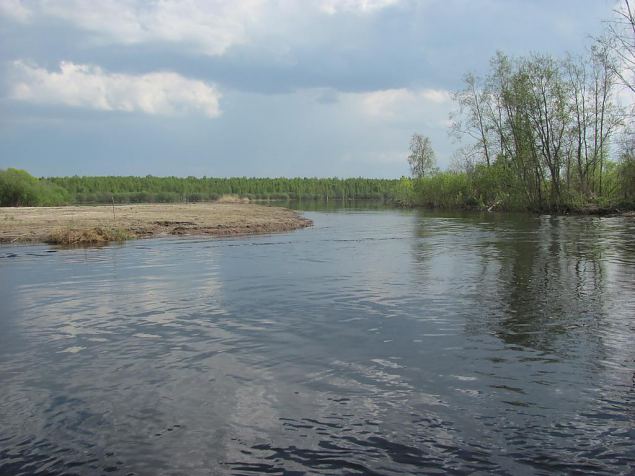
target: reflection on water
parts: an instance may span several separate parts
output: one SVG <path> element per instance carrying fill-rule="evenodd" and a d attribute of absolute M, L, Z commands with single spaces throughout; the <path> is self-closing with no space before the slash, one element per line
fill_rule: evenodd
<path fill-rule="evenodd" d="M 628 475 L 635 463 L 635 346 L 635 219 L 461 214 L 445 215 L 409 211 L 336 210 L 307 213 L 316 227 L 288 234 L 224 240 L 149 240 L 98 249 L 58 250 L 41 247 L 1 247 L 0 257 L 0 474 L 247 474 L 320 473 L 373 474 L 493 472 L 503 474 L 599 473 Z"/>

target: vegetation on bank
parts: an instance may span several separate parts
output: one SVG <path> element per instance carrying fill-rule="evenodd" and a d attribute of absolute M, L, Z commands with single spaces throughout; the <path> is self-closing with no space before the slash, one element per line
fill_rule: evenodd
<path fill-rule="evenodd" d="M 591 198 L 571 191 L 555 206 L 548 199 L 538 202 L 529 200 L 522 180 L 505 161 L 496 161 L 488 167 L 483 164 L 476 164 L 470 171 L 449 171 L 436 173 L 420 178 L 402 178 L 400 192 L 396 195 L 396 202 L 405 206 L 419 206 L 431 208 L 512 211 L 548 211 L 594 213 L 635 209 L 635 157 L 631 155 L 619 162 L 607 162 L 603 176 L 604 192 Z M 543 184 L 542 197 L 549 197 L 551 193 L 549 181 Z"/>
<path fill-rule="evenodd" d="M 465 80 L 465 89 L 455 95 L 460 110 L 455 119 L 454 129 L 457 134 L 476 138 L 465 152 L 462 167 L 472 187 L 470 199 L 507 208 L 525 208 L 537 210 L 561 210 L 591 206 L 610 206 L 631 201 L 633 191 L 633 148 L 624 147 L 619 163 L 609 160 L 611 147 L 616 147 L 618 135 L 623 133 L 628 116 L 615 100 L 617 83 L 613 60 L 607 49 L 594 48 L 588 58 L 562 59 L 541 55 L 512 59 L 500 53 L 492 59 L 490 73 L 482 81 L 468 75 Z M 424 191 L 423 200 L 433 198 Z M 458 179 L 454 177 L 448 181 L 455 185 Z"/>
<path fill-rule="evenodd" d="M 370 200 L 392 201 L 398 192 L 400 181 L 394 179 L 336 178 L 201 178 L 112 176 L 35 178 L 25 171 L 11 168 L 6 170 L 0 170 L 0 206 L 51 206 L 69 204 L 144 203 L 192 203 L 222 200 L 227 196 L 234 196 L 257 200 Z"/>
<path fill-rule="evenodd" d="M 0 206 L 53 206 L 68 203 L 71 199 L 71 194 L 64 188 L 47 180 L 39 179 L 33 177 L 25 171 L 12 168 L 5 170 L 0 170 Z"/>
<path fill-rule="evenodd" d="M 156 177 L 152 176 L 140 177 L 75 177 L 49 177 L 48 181 L 66 190 L 74 203 L 82 204 L 101 203 L 109 203 L 114 199 L 115 203 L 153 203 L 198 202 L 213 201 L 225 195 L 235 195 L 255 200 L 369 200 L 391 200 L 394 196 L 400 180 L 355 178 L 344 179 L 332 178 L 236 178 Z"/>
<path fill-rule="evenodd" d="M 432 208 L 457 209 L 526 210 L 541 211 L 553 209 L 548 201 L 536 203 L 528 200 L 523 181 L 510 162 L 500 157 L 491 164 L 477 163 L 467 169 L 441 172 L 432 167 L 419 177 L 394 180 L 362 179 L 206 179 L 166 177 L 73 177 L 38 179 L 23 171 L 12 169 L 0 172 L 0 206 L 54 206 L 74 204 L 177 203 L 190 203 L 227 200 L 230 192 L 235 198 L 231 201 L 241 201 L 238 197 L 267 200 L 376 200 L 401 206 L 420 206 Z M 587 210 L 591 208 L 606 209 L 635 209 L 635 155 L 632 150 L 623 154 L 619 162 L 605 161 L 602 173 L 603 192 L 590 198 L 567 188 L 566 198 L 557 206 L 560 211 Z M 541 196 L 550 197 L 550 181 L 544 180 Z"/>
<path fill-rule="evenodd" d="M 513 58 L 499 52 L 491 59 L 489 72 L 482 79 L 471 74 L 465 75 L 463 88 L 453 95 L 458 110 L 452 116 L 452 133 L 467 145 L 461 150 L 453 171 L 439 173 L 434 164 L 434 155 L 428 139 L 418 134 L 413 135 L 408 159 L 413 177 L 413 181 L 403 180 L 399 201 L 405 204 L 434 207 L 551 211 L 588 211 L 615 208 L 633 208 L 635 203 L 635 107 L 632 102 L 623 105 L 618 98 L 626 91 L 635 95 L 635 14 L 626 1 L 625 8 L 616 10 L 617 20 L 611 23 L 606 36 L 597 40 L 586 55 L 578 57 L 570 55 L 560 58 L 542 54 Z"/>
<path fill-rule="evenodd" d="M 232 196 L 256 200 L 376 200 L 391 202 L 398 195 L 401 184 L 398 179 L 336 178 L 235 178 L 157 177 L 153 176 L 137 177 L 130 176 L 56 177 L 38 179 L 21 170 L 10 169 L 0 172 L 0 206 L 49 206 L 69 204 L 144 203 L 190 203 L 220 201 Z"/>

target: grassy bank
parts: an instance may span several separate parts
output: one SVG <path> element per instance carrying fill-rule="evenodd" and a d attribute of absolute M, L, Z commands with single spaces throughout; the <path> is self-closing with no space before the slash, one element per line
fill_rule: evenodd
<path fill-rule="evenodd" d="M 30 243 L 39 242 L 68 245 L 85 244 L 95 244 L 166 235 L 190 235 L 225 236 L 288 231 L 312 225 L 311 221 L 291 210 L 279 207 L 269 207 L 240 203 L 220 203 L 216 204 L 167 204 L 108 206 L 22 207 L 0 209 L 0 243 Z"/>

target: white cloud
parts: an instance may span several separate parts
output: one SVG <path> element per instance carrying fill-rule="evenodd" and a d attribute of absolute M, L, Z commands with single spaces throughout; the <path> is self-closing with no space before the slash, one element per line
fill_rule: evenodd
<path fill-rule="evenodd" d="M 319 9 L 323 12 L 331 15 L 343 12 L 362 13 L 368 13 L 382 9 L 398 3 L 400 0 L 318 0 Z"/>
<path fill-rule="evenodd" d="M 220 94 L 215 87 L 204 82 L 187 78 L 172 72 L 157 72 L 141 75 L 114 74 L 106 72 L 96 66 L 62 62 L 58 71 L 50 71 L 22 61 L 16 61 L 11 64 L 10 99 L 40 104 L 57 104 L 97 110 L 112 111 L 142 112 L 147 114 L 170 115 L 197 113 L 213 118 L 221 114 L 219 104 Z"/>
<path fill-rule="evenodd" d="M 105 44 L 119 44 L 172 43 L 184 47 L 186 51 L 213 56 L 223 55 L 233 46 L 260 41 L 262 35 L 277 34 L 281 31 L 293 33 L 295 24 L 304 24 L 316 13 L 331 15 L 351 13 L 356 14 L 370 14 L 397 3 L 401 0 L 170 0 L 0 0 L 0 15 L 23 23 L 35 18 L 56 18 L 92 34 L 93 38 Z M 289 38 L 295 42 L 302 38 Z"/>
<path fill-rule="evenodd" d="M 133 0 L 34 0 L 28 3 L 17 0 L 0 0 L 6 2 L 0 12 L 8 16 L 25 18 L 38 15 L 62 19 L 80 29 L 91 32 L 103 41 L 122 44 L 129 44 L 153 42 L 164 42 L 188 45 L 197 52 L 209 55 L 222 55 L 231 46 L 247 42 L 249 25 L 258 20 L 259 13 L 264 6 L 264 0 L 152 0 L 140 2 Z"/>
<path fill-rule="evenodd" d="M 446 90 L 429 89 L 415 90 L 400 88 L 374 91 L 363 93 L 355 93 L 354 95 L 358 100 L 361 110 L 368 116 L 381 119 L 391 119 L 411 112 L 416 109 L 423 111 L 427 109 L 436 109 L 439 107 L 447 107 L 451 102 L 451 93 Z"/>
<path fill-rule="evenodd" d="M 441 89 L 425 89 L 419 92 L 420 97 L 427 101 L 439 104 L 446 104 L 452 102 L 452 94 L 450 91 Z"/>
<path fill-rule="evenodd" d="M 406 89 L 389 89 L 363 93 L 359 94 L 360 105 L 364 113 L 369 116 L 379 118 L 387 118 L 394 117 L 405 104 L 412 102 L 415 96 L 412 92 Z"/>

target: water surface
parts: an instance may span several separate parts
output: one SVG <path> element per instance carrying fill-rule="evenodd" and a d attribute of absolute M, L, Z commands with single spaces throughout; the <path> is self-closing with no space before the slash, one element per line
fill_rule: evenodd
<path fill-rule="evenodd" d="M 635 219 L 619 218 L 491 215 L 442 215 L 415 211 L 345 209 L 307 212 L 315 227 L 287 234 L 230 239 L 154 239 L 101 248 L 65 250 L 41 246 L 0 247 L 0 474 L 403 474 L 407 473 L 446 474 L 632 474 L 635 463 Z"/>

